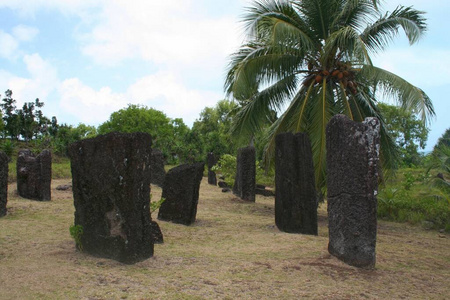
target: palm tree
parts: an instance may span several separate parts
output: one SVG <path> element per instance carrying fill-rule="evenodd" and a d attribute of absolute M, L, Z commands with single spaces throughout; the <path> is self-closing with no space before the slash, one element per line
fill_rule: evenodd
<path fill-rule="evenodd" d="M 387 169 L 394 165 L 396 154 L 395 143 L 390 138 L 384 125 L 384 120 L 377 106 L 379 96 L 393 97 L 401 108 L 420 114 L 424 122 L 435 114 L 430 98 L 422 91 L 397 75 L 373 65 L 370 56 L 384 50 L 402 28 L 412 45 L 426 32 L 424 13 L 409 7 L 398 6 L 393 12 L 382 14 L 380 10 L 380 0 L 260 0 L 254 2 L 243 19 L 247 32 L 247 40 L 231 57 L 225 84 L 226 93 L 239 101 L 242 106 L 236 116 L 233 130 L 236 135 L 250 134 L 259 130 L 275 110 L 285 111 L 271 126 L 265 151 L 267 162 L 273 157 L 275 136 L 282 132 L 306 132 L 310 136 L 316 172 L 316 182 L 319 188 L 325 186 L 325 128 L 331 117 L 337 114 L 344 114 L 356 121 L 362 121 L 371 115 L 381 119 L 382 158 L 383 164 Z"/>

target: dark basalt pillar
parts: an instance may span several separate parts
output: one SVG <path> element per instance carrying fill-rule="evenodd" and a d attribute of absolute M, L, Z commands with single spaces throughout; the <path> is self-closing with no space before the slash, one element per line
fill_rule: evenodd
<path fill-rule="evenodd" d="M 154 250 L 150 209 L 150 188 L 151 136 L 145 133 L 110 133 L 95 138 L 82 140 L 70 145 L 69 152 L 71 163 L 75 212 L 75 225 L 81 225 L 83 229 L 81 240 L 83 251 L 93 255 L 112 259 L 125 263 L 131 264 L 151 257 Z"/>
<path fill-rule="evenodd" d="M 204 169 L 204 163 L 197 163 L 195 164 L 184 164 L 176 167 L 168 171 L 166 175 L 163 187 L 162 196 L 165 200 L 159 209 L 158 219 L 186 225 L 189 225 L 195 222 L 198 202 L 200 185 Z"/>
<path fill-rule="evenodd" d="M 275 221 L 278 228 L 282 231 L 293 233 L 298 233 L 316 235 L 318 234 L 317 214 L 317 195 L 315 187 L 315 178 L 310 141 L 307 134 L 299 133 L 295 134 L 289 133 L 283 133 L 276 136 L 276 153 L 275 162 L 276 166 L 275 177 L 276 186 L 275 205 Z"/>
<path fill-rule="evenodd" d="M 362 123 L 353 121 L 342 115 L 337 115 L 331 119 L 326 129 L 327 145 L 327 173 L 328 195 L 329 241 L 328 249 L 330 253 L 346 263 L 353 266 L 365 268 L 374 268 L 376 260 L 377 208 L 378 166 L 379 162 L 380 140 L 380 124 L 377 118 L 368 118 Z"/>
<path fill-rule="evenodd" d="M 4 152 L 0 151 L 0 217 L 5 216 L 7 213 L 7 201 L 8 181 L 8 163 L 9 159 L 8 157 Z"/>
<path fill-rule="evenodd" d="M 163 153 L 158 149 L 152 149 L 151 160 L 150 168 L 151 174 L 151 183 L 157 185 L 161 187 L 163 186 L 165 174 Z"/>
<path fill-rule="evenodd" d="M 28 149 L 18 151 L 17 165 L 17 190 L 20 197 L 41 201 L 51 201 L 51 188 L 52 166 L 52 159 L 50 150 L 44 150 L 37 156 Z"/>
<path fill-rule="evenodd" d="M 215 153 L 209 152 L 207 155 L 208 176 L 208 184 L 215 185 L 217 185 L 217 179 L 216 174 L 213 170 L 212 172 L 212 167 L 217 164 L 217 159 L 214 154 Z"/>
<path fill-rule="evenodd" d="M 244 200 L 255 202 L 256 175 L 256 162 L 255 149 L 252 145 L 247 147 L 241 148 L 238 150 L 237 161 L 237 166 L 235 180 L 233 188 L 233 193 L 237 196 Z"/>

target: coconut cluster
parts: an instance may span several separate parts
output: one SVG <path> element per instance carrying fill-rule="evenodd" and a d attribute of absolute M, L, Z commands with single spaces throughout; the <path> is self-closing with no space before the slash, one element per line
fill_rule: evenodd
<path fill-rule="evenodd" d="M 337 62 L 336 67 L 329 70 L 324 69 L 314 70 L 310 70 L 310 74 L 307 76 L 303 82 L 304 85 L 309 86 L 312 84 L 321 84 L 325 78 L 326 81 L 333 81 L 338 84 L 342 84 L 345 88 L 353 94 L 357 94 L 357 84 L 354 80 L 355 76 L 355 71 L 349 66 L 345 64 Z"/>

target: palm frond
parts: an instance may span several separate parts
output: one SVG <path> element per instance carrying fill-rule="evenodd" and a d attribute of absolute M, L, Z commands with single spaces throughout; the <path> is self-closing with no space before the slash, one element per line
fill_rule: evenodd
<path fill-rule="evenodd" d="M 397 35 L 400 27 L 403 29 L 410 43 L 411 44 L 415 43 L 422 37 L 426 30 L 426 25 L 424 16 L 424 12 L 418 11 L 410 7 L 398 6 L 392 13 L 382 16 L 372 24 L 367 27 L 361 35 L 362 39 L 373 52 L 383 51 Z"/>
<path fill-rule="evenodd" d="M 430 99 L 424 92 L 399 76 L 392 73 L 386 70 L 373 66 L 366 65 L 362 69 L 358 76 L 372 82 L 374 87 L 380 87 L 385 97 L 394 97 L 398 104 L 405 109 L 419 114 L 424 122 L 428 121 L 429 122 L 431 118 L 435 116 L 434 108 Z"/>

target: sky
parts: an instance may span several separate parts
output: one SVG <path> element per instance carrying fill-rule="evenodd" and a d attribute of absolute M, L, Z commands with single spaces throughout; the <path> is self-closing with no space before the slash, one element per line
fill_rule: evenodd
<path fill-rule="evenodd" d="M 190 127 L 205 107 L 213 107 L 220 100 L 225 98 L 223 87 L 229 57 L 242 43 L 244 36 L 240 19 L 252 0 L 4 0 L 0 0 L 0 93 L 2 97 L 7 89 L 11 89 L 19 107 L 38 98 L 45 103 L 43 111 L 47 117 L 56 116 L 59 123 L 97 125 L 107 121 L 111 113 L 132 104 L 140 104 L 162 111 L 170 118 L 181 118 Z M 450 89 L 450 37 L 445 26 L 450 10 L 450 1 L 436 0 L 393 0 L 384 2 L 384 10 L 392 11 L 398 5 L 411 6 L 426 13 L 428 28 L 426 35 L 416 44 L 411 47 L 401 32 L 388 50 L 374 57 L 374 64 L 393 72 L 424 90 L 432 100 L 437 116 L 432 120 L 426 151 L 430 151 L 438 139 L 450 125 L 448 114 L 450 104 L 446 96 Z"/>

